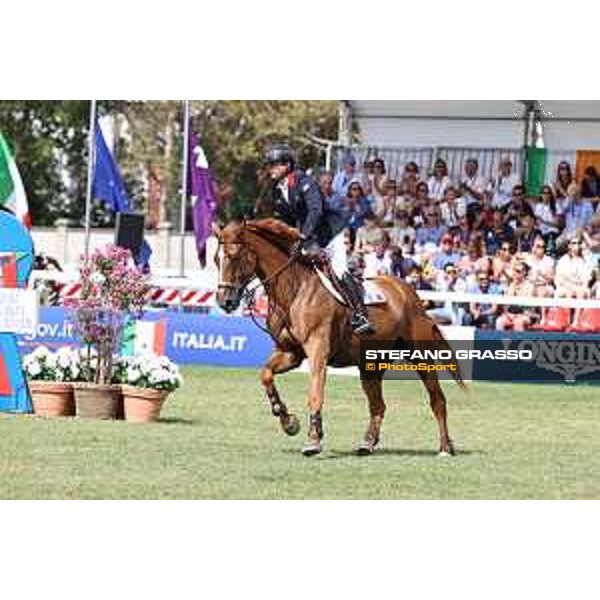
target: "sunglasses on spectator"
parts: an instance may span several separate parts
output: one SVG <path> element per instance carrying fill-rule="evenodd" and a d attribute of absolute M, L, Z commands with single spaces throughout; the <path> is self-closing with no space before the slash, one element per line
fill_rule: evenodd
<path fill-rule="evenodd" d="M 518 274 L 525 274 L 525 270 L 523 269 L 515 269 L 515 273 Z"/>
<path fill-rule="evenodd" d="M 508 246 L 503 246 L 502 245 L 501 250 L 505 252 L 509 252 L 510 251 L 510 247 Z"/>
<path fill-rule="evenodd" d="M 578 240 L 573 240 L 569 243 L 572 245 L 581 245 L 582 242 Z"/>
<path fill-rule="evenodd" d="M 546 249 L 545 248 L 545 244 L 541 243 L 537 243 L 533 246 L 536 248 Z"/>

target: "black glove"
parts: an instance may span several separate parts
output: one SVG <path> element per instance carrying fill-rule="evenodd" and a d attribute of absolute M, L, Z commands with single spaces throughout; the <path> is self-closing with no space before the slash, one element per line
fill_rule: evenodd
<path fill-rule="evenodd" d="M 311 240 L 307 240 L 302 243 L 302 255 L 310 259 L 315 259 L 319 258 L 321 253 L 321 249 L 318 243 Z"/>
<path fill-rule="evenodd" d="M 295 242 L 292 246 L 290 250 L 290 255 L 298 257 L 300 256 L 311 259 L 317 258 L 320 255 L 321 249 L 318 243 L 312 240 L 301 238 Z"/>

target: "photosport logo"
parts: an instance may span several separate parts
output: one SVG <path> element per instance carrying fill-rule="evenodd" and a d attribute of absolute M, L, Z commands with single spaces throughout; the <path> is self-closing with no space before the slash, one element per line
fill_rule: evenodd
<path fill-rule="evenodd" d="M 573 383 L 577 381 L 600 381 L 600 339 L 570 339 L 566 338 L 542 339 L 531 336 L 508 339 L 442 340 L 407 342 L 386 342 L 369 340 L 361 342 L 360 372 L 363 379 L 425 379 L 434 377 L 444 381 L 460 378 L 468 380 L 502 381 L 511 382 L 552 382 Z"/>

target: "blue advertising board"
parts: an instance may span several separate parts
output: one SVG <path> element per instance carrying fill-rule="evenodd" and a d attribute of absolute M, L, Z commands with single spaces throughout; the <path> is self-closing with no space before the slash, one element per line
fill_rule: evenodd
<path fill-rule="evenodd" d="M 18 340 L 19 345 L 22 354 L 30 353 L 36 346 L 45 346 L 52 350 L 55 350 L 63 346 L 77 347 L 78 342 L 74 334 L 74 326 L 70 320 L 68 313 L 64 308 L 58 307 L 45 307 L 40 309 L 39 314 L 39 321 L 35 333 L 19 335 Z"/>
<path fill-rule="evenodd" d="M 477 331 L 475 335 L 475 349 L 483 351 L 508 350 L 530 353 L 531 358 L 527 360 L 509 360 L 503 361 L 475 360 L 473 367 L 473 379 L 477 380 L 542 383 L 600 383 L 600 335 L 594 334 L 531 332 Z"/>
<path fill-rule="evenodd" d="M 137 330 L 138 342 L 141 335 L 152 335 L 160 329 L 150 324 L 164 324 L 165 330 L 148 340 L 146 346 L 164 354 L 179 364 L 195 364 L 257 368 L 263 365 L 274 347 L 271 338 L 246 317 L 197 314 L 161 310 L 147 312 Z M 600 335 L 587 335 L 562 333 L 502 332 L 477 330 L 475 335 L 473 348 L 481 350 L 508 349 L 534 349 L 534 359 L 530 362 L 474 360 L 472 366 L 472 379 L 492 381 L 585 382 L 600 381 Z M 21 353 L 29 352 L 39 344 L 53 349 L 63 346 L 76 346 L 78 342 L 68 312 L 61 308 L 42 308 L 36 334 L 18 336 Z"/>
<path fill-rule="evenodd" d="M 257 367 L 263 364 L 273 349 L 273 343 L 270 337 L 262 331 L 248 318 L 238 317 L 199 315 L 180 313 L 170 313 L 167 322 L 167 336 L 165 352 L 168 357 L 180 364 L 206 364 L 236 367 Z"/>
<path fill-rule="evenodd" d="M 273 343 L 270 337 L 262 331 L 248 318 L 236 316 L 216 316 L 165 311 L 145 313 L 144 322 L 166 321 L 166 332 L 163 353 L 178 364 L 201 364 L 240 367 L 257 367 L 263 364 L 272 351 Z M 66 310 L 59 307 L 41 308 L 37 331 L 33 334 L 18 336 L 19 344 L 22 353 L 28 353 L 37 346 L 44 345 L 54 350 L 62 346 L 74 347 L 78 345 L 74 327 Z"/>

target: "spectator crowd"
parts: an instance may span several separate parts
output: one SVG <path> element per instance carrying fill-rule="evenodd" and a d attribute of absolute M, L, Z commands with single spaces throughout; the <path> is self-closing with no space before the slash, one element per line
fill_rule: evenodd
<path fill-rule="evenodd" d="M 568 161 L 558 164 L 555 180 L 545 184 L 539 195 L 528 194 L 509 158 L 502 159 L 497 173 L 491 180 L 480 176 L 478 161 L 472 158 L 465 160 L 460 178 L 450 178 L 445 161 L 438 158 L 431 173 L 426 173 L 414 162 L 407 163 L 399 180 L 388 177 L 384 160 L 376 158 L 358 165 L 353 155 L 347 154 L 337 175 L 327 172 L 320 174 L 319 183 L 327 202 L 344 210 L 348 220 L 346 243 L 350 270 L 364 280 L 380 275 L 395 275 L 420 290 L 529 297 L 600 298 L 600 177 L 594 167 L 588 167 L 582 180 L 577 182 Z M 524 330 L 543 319 L 542 310 L 525 306 L 488 303 L 458 305 L 449 301 L 445 303 L 425 303 L 431 315 L 440 323 L 473 325 L 483 328 Z"/>

